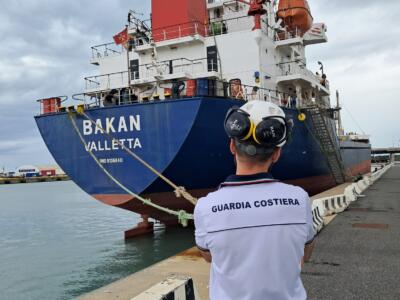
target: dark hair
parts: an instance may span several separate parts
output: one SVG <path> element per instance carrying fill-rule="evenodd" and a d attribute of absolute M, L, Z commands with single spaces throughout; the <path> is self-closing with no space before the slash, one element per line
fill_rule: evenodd
<path fill-rule="evenodd" d="M 245 141 L 247 142 L 239 141 L 235 140 L 235 144 L 237 153 L 240 157 L 244 158 L 248 161 L 256 164 L 260 163 L 264 163 L 268 161 L 271 157 L 276 147 L 272 148 L 268 148 L 260 146 L 260 145 L 253 141 Z M 251 145 L 255 147 L 259 150 L 262 149 L 262 153 L 258 153 L 254 155 L 250 155 L 243 150 L 243 146 L 248 146 Z"/>

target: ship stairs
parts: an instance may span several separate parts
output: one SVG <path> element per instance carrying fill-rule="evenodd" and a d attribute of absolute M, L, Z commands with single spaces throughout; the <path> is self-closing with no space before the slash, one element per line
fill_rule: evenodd
<path fill-rule="evenodd" d="M 327 111 L 326 109 L 316 105 L 315 106 L 307 107 L 306 110 L 308 113 L 315 131 L 314 130 L 314 135 L 320 145 L 320 147 L 326 158 L 328 165 L 333 176 L 337 184 L 343 184 L 346 180 L 346 176 L 338 142 L 337 142 L 334 130 L 330 123 L 328 122 Z"/>

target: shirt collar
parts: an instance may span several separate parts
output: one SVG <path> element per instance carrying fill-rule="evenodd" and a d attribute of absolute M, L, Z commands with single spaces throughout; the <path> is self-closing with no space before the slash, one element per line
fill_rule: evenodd
<path fill-rule="evenodd" d="M 272 182 L 276 182 L 277 180 L 273 178 L 271 174 L 269 173 L 256 173 L 258 174 L 246 175 L 232 175 L 227 178 L 220 186 L 220 188 L 228 186 L 237 186 L 255 184 Z"/>

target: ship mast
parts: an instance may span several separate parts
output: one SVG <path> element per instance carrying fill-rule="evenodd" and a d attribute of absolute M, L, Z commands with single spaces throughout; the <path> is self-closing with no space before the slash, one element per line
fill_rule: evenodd
<path fill-rule="evenodd" d="M 344 131 L 342 125 L 341 115 L 340 110 L 341 110 L 340 103 L 340 97 L 338 89 L 336 92 L 336 99 L 337 119 L 337 132 L 338 136 L 342 136 L 344 135 Z"/>

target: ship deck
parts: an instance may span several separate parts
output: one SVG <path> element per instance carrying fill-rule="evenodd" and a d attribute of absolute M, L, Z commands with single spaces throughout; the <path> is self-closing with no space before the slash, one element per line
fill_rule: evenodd
<path fill-rule="evenodd" d="M 317 236 L 317 243 L 311 261 L 305 265 L 302 274 L 303 281 L 310 299 L 373 299 L 377 298 L 390 299 L 400 299 L 400 292 L 398 288 L 398 276 L 400 269 L 400 262 L 397 255 L 400 244 L 398 237 L 400 233 L 400 225 L 398 221 L 398 216 L 400 212 L 400 164 L 388 170 L 377 182 L 364 193 L 365 197 L 353 202 L 345 212 L 334 216 L 324 221 L 330 224 Z M 209 264 L 202 260 L 199 252 L 196 248 L 192 248 L 123 279 L 85 295 L 80 298 L 85 300 L 98 299 L 131 299 L 173 274 L 184 274 L 190 276 L 194 282 L 201 299 L 208 299 L 208 286 Z M 323 198 L 343 193 L 348 184 L 343 184 L 332 189 L 315 196 L 311 199 Z"/>

